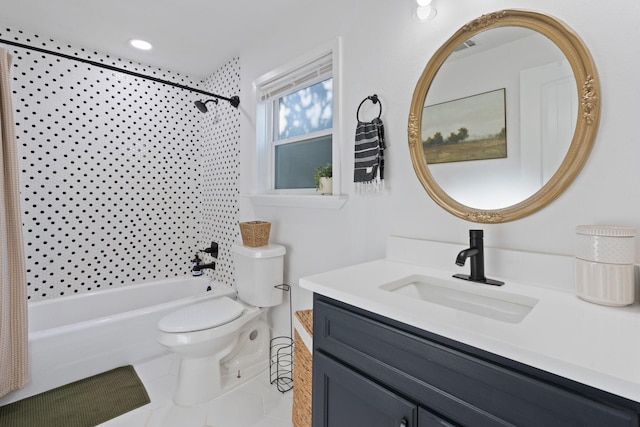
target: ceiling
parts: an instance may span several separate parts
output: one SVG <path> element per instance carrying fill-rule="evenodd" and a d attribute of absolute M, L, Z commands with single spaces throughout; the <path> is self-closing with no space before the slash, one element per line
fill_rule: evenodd
<path fill-rule="evenodd" d="M 210 75 L 232 58 L 240 55 L 243 49 L 270 30 L 285 25 L 287 19 L 302 15 L 312 0 L 65 0 L 0 0 L 0 23 L 61 42 L 66 42 L 76 47 L 83 47 L 199 78 Z M 151 42 L 154 47 L 151 51 L 140 51 L 129 46 L 128 40 L 138 38 Z"/>

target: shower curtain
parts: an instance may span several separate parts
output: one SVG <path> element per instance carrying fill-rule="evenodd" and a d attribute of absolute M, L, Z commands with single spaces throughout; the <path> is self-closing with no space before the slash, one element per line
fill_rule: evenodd
<path fill-rule="evenodd" d="M 12 56 L 4 49 L 0 48 L 0 220 L 0 396 L 4 396 L 11 391 L 25 386 L 27 381 L 27 302 L 25 262 L 22 239 L 20 208 L 18 156 L 11 98 L 11 84 L 10 75 Z"/>

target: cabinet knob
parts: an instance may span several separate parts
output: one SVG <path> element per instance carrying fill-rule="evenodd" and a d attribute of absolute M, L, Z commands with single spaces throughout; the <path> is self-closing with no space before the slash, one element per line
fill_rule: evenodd
<path fill-rule="evenodd" d="M 400 423 L 399 427 L 408 427 L 408 421 L 404 418 L 403 417 L 400 421 Z"/>

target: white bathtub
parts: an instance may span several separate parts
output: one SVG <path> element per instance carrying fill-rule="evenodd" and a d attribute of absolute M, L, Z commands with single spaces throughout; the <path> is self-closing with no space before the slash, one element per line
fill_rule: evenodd
<path fill-rule="evenodd" d="M 236 294 L 234 289 L 203 277 L 188 276 L 150 283 L 126 286 L 118 288 L 30 303 L 28 307 L 29 327 L 29 383 L 26 388 L 15 391 L 0 399 L 2 405 L 93 375 L 124 365 L 133 364 L 168 353 L 167 349 L 156 342 L 155 333 L 159 319 L 169 312 L 185 305 L 206 299 Z M 209 285 L 213 291 L 205 291 Z"/>

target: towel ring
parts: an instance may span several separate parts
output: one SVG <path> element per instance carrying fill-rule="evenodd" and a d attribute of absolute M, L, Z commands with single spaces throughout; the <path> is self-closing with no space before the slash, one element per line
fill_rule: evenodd
<path fill-rule="evenodd" d="M 379 104 L 380 109 L 379 113 L 377 117 L 378 119 L 381 117 L 382 111 L 382 104 L 377 95 L 373 94 L 372 96 L 368 96 L 364 99 L 361 102 L 357 110 L 357 118 L 358 122 L 360 122 L 359 115 L 360 109 L 364 103 L 368 100 L 369 100 L 374 104 Z"/>

